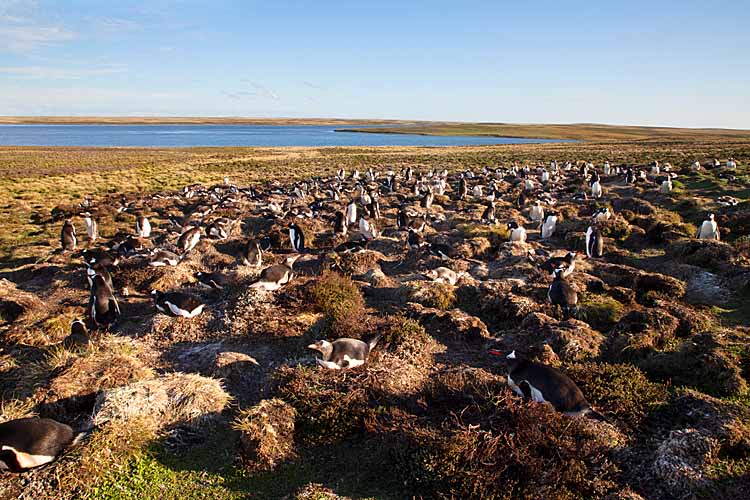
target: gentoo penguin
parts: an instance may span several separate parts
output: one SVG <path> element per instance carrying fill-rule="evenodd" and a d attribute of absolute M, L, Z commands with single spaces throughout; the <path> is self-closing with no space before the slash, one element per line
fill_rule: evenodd
<path fill-rule="evenodd" d="M 75 251 L 77 244 L 76 231 L 71 220 L 70 219 L 66 219 L 63 225 L 61 233 L 61 243 L 63 251 Z"/>
<path fill-rule="evenodd" d="M 373 222 L 368 221 L 366 217 L 363 214 L 359 222 L 359 230 L 362 235 L 365 239 L 369 241 L 378 238 L 379 234 L 375 225 Z"/>
<path fill-rule="evenodd" d="M 243 264 L 258 268 L 262 265 L 262 250 L 258 241 L 256 240 L 249 240 L 246 245 L 243 256 Z"/>
<path fill-rule="evenodd" d="M 200 285 L 208 288 L 217 289 L 222 289 L 232 283 L 228 276 L 217 272 L 209 273 L 200 272 L 200 271 L 195 273 L 195 277 L 198 281 Z"/>
<path fill-rule="evenodd" d="M 660 188 L 660 192 L 663 194 L 666 194 L 671 192 L 673 188 L 671 177 L 667 177 L 666 179 L 662 181 Z"/>
<path fill-rule="evenodd" d="M 102 327 L 107 328 L 114 324 L 118 319 L 120 315 L 120 311 L 119 306 L 111 288 L 107 284 L 101 275 L 96 274 L 93 278 L 88 309 L 91 321 L 97 327 Z"/>
<path fill-rule="evenodd" d="M 407 242 L 411 248 L 420 248 L 426 244 L 423 239 L 422 235 L 420 233 L 409 228 L 408 233 Z"/>
<path fill-rule="evenodd" d="M 600 231 L 595 226 L 589 226 L 586 233 L 586 254 L 588 258 L 600 258 L 603 254 L 603 240 Z"/>
<path fill-rule="evenodd" d="M 338 211 L 335 213 L 334 228 L 334 234 L 339 234 L 346 235 L 348 230 L 348 226 L 346 222 L 346 217 L 343 211 Z"/>
<path fill-rule="evenodd" d="M 563 269 L 562 273 L 562 277 L 568 277 L 574 271 L 577 254 L 576 252 L 568 252 L 565 256 L 549 258 L 538 267 L 552 276 L 554 276 L 557 269 Z"/>
<path fill-rule="evenodd" d="M 625 176 L 625 180 L 626 184 L 635 184 L 636 180 L 636 176 L 632 168 L 629 167 L 626 172 Z"/>
<path fill-rule="evenodd" d="M 577 294 L 574 288 L 563 278 L 564 268 L 559 268 L 554 271 L 554 278 L 548 290 L 548 300 L 554 305 L 559 305 L 562 309 L 564 319 L 571 318 L 571 313 L 575 311 L 578 300 Z"/>
<path fill-rule="evenodd" d="M 268 291 L 274 291 L 279 289 L 284 285 L 290 282 L 294 275 L 293 270 L 293 263 L 301 256 L 297 255 L 290 255 L 283 263 L 270 266 L 266 268 L 261 272 L 259 281 L 251 285 L 250 288 L 261 289 Z"/>
<path fill-rule="evenodd" d="M 182 233 L 177 242 L 177 246 L 182 253 L 186 254 L 192 250 L 197 245 L 201 238 L 201 227 L 191 227 Z"/>
<path fill-rule="evenodd" d="M 540 200 L 537 200 L 530 210 L 529 215 L 530 219 L 534 222 L 541 224 L 544 219 L 544 210 Z"/>
<path fill-rule="evenodd" d="M 605 161 L 603 166 L 603 170 L 604 174 L 605 175 L 609 176 L 611 173 L 611 166 L 609 162 L 610 161 Z"/>
<path fill-rule="evenodd" d="M 518 242 L 525 243 L 527 238 L 526 230 L 515 221 L 510 221 L 507 225 L 509 232 L 509 241 L 514 242 Z"/>
<path fill-rule="evenodd" d="M 305 252 L 305 237 L 303 232 L 301 228 L 297 225 L 291 222 L 288 227 L 289 231 L 288 232 L 290 241 L 292 248 L 295 252 Z"/>
<path fill-rule="evenodd" d="M 423 275 L 434 282 L 452 285 L 455 285 L 463 274 L 464 273 L 458 273 L 446 267 L 438 267 L 438 268 L 426 271 Z"/>
<path fill-rule="evenodd" d="M 169 316 L 176 317 L 192 318 L 201 314 L 206 305 L 193 295 L 180 292 L 161 292 L 157 290 L 152 290 L 151 295 L 154 301 L 155 306 L 158 311 Z"/>
<path fill-rule="evenodd" d="M 697 160 L 691 165 L 691 171 L 695 172 L 700 171 L 702 167 L 701 166 L 700 162 Z"/>
<path fill-rule="evenodd" d="M 62 342 L 63 347 L 70 349 L 78 346 L 82 346 L 88 344 L 90 340 L 87 329 L 84 322 L 79 319 L 74 319 L 71 324 L 71 332 Z"/>
<path fill-rule="evenodd" d="M 101 275 L 105 282 L 110 289 L 114 289 L 111 275 L 108 270 L 106 266 L 101 263 L 95 263 L 86 267 L 86 275 L 88 283 L 90 288 L 93 287 L 93 282 L 95 275 Z"/>
<path fill-rule="evenodd" d="M 370 352 L 374 348 L 381 336 L 377 335 L 368 342 L 349 338 L 340 338 L 331 342 L 324 340 L 319 340 L 313 344 L 307 345 L 308 349 L 316 350 L 322 354 L 322 358 L 316 358 L 316 361 L 322 366 L 329 369 L 346 369 L 355 368 L 366 363 Z"/>
<path fill-rule="evenodd" d="M 215 239 L 223 240 L 228 238 L 229 234 L 232 224 L 231 220 L 224 218 L 219 218 L 214 221 L 208 226 L 207 231 L 208 236 Z"/>
<path fill-rule="evenodd" d="M 61 453 L 78 439 L 71 427 L 67 425 L 48 418 L 22 418 L 0 423 L 0 470 L 8 470 L 12 472 L 20 472 L 52 462 Z"/>
<path fill-rule="evenodd" d="M 427 192 L 424 194 L 420 200 L 420 207 L 428 210 L 431 209 L 434 200 L 434 196 L 433 192 L 430 187 Z"/>
<path fill-rule="evenodd" d="M 149 238 L 151 233 L 151 225 L 147 217 L 143 216 L 144 215 L 139 215 L 136 219 L 136 233 L 138 237 L 145 238 Z"/>
<path fill-rule="evenodd" d="M 465 175 L 461 175 L 459 182 L 458 191 L 458 196 L 459 200 L 465 200 L 468 193 L 468 187 L 467 182 L 464 176 Z"/>
<path fill-rule="evenodd" d="M 733 159 L 735 158 L 729 158 L 727 161 L 726 167 L 729 169 L 736 169 L 737 165 L 735 160 Z"/>
<path fill-rule="evenodd" d="M 696 238 L 702 239 L 706 239 L 720 241 L 720 232 L 713 213 L 708 213 L 708 219 L 704 220 L 696 234 Z"/>
<path fill-rule="evenodd" d="M 89 241 L 93 242 L 98 239 L 98 224 L 96 220 L 92 216 L 89 212 L 83 214 L 84 221 L 86 228 Z"/>
<path fill-rule="evenodd" d="M 352 198 L 352 201 L 347 205 L 346 210 L 346 225 L 352 225 L 356 224 L 358 219 L 357 216 L 357 208 L 356 203 Z"/>
<path fill-rule="evenodd" d="M 550 213 L 546 217 L 541 229 L 541 238 L 544 239 L 550 238 L 554 233 L 558 219 L 557 215 Z"/>
<path fill-rule="evenodd" d="M 153 250 L 151 254 L 150 261 L 148 265 L 152 267 L 156 267 L 175 266 L 181 261 L 180 257 L 176 254 L 170 251 L 166 250 Z"/>
<path fill-rule="evenodd" d="M 600 222 L 605 221 L 610 219 L 612 214 L 609 207 L 603 207 L 596 210 L 592 215 L 592 220 L 596 222 Z"/>
<path fill-rule="evenodd" d="M 531 399 L 536 402 L 549 403 L 556 410 L 568 416 L 588 416 L 596 420 L 605 421 L 604 417 L 593 409 L 587 401 L 578 386 L 567 376 L 555 368 L 525 359 L 513 351 L 506 356 L 508 367 L 507 381 L 510 388 L 519 395 L 524 396 L 521 384 L 526 384 Z M 497 356 L 503 356 L 502 352 L 491 349 L 490 354 Z"/>
<path fill-rule="evenodd" d="M 597 199 L 602 197 L 603 191 L 600 182 L 598 178 L 592 182 L 591 185 L 591 195 L 593 199 Z"/>
<path fill-rule="evenodd" d="M 342 243 L 334 248 L 334 251 L 338 253 L 354 253 L 361 252 L 366 250 L 369 243 L 367 240 L 358 240 L 356 241 L 347 241 Z"/>
<path fill-rule="evenodd" d="M 472 195 L 476 197 L 481 197 L 482 195 L 482 190 L 483 190 L 481 185 L 478 184 L 474 186 L 472 190 Z"/>
<path fill-rule="evenodd" d="M 482 223 L 489 224 L 493 224 L 496 222 L 495 209 L 495 201 L 489 201 L 483 213 L 482 214 L 481 219 Z"/>
<path fill-rule="evenodd" d="M 454 258 L 456 254 L 455 249 L 451 246 L 446 244 L 440 243 L 428 243 L 427 246 L 428 250 L 431 254 L 444 259 L 450 259 Z"/>

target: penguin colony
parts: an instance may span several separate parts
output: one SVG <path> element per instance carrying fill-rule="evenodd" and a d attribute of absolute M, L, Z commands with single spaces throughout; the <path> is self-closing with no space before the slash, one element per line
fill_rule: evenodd
<path fill-rule="evenodd" d="M 124 200 L 116 213 L 133 213 L 136 221 L 131 233 L 108 238 L 99 233 L 96 204 L 87 200 L 80 216 L 86 232 L 85 246 L 80 240 L 74 219 L 65 219 L 60 231 L 61 252 L 81 257 L 89 292 L 87 318 L 76 319 L 63 345 L 69 348 L 88 344 L 91 330 L 115 330 L 124 317 L 119 301 L 128 296 L 125 289 L 116 290 L 118 266 L 127 261 L 140 263 L 144 268 L 175 268 L 203 245 L 215 245 L 241 232 L 247 239 L 236 255 L 237 265 L 255 269 L 258 277 L 248 287 L 260 293 L 274 293 L 290 283 L 298 273 L 294 266 L 301 260 L 317 260 L 330 251 L 340 254 L 365 251 L 381 237 L 398 243 L 402 257 L 437 258 L 441 265 L 421 271 L 422 279 L 454 286 L 472 272 L 453 269 L 457 256 L 455 248 L 436 237 L 449 212 L 433 209 L 442 196 L 453 202 L 472 201 L 485 207 L 474 223 L 496 228 L 510 246 L 530 245 L 526 258 L 538 269 L 540 280 L 548 280 L 547 308 L 564 319 L 576 317 L 579 293 L 569 280 L 582 260 L 606 259 L 607 247 L 601 228 L 614 214 L 606 199 L 609 191 L 638 183 L 650 184 L 656 193 L 670 194 L 675 176 L 670 165 L 655 162 L 648 171 L 626 166 L 579 164 L 553 162 L 548 166 L 503 166 L 448 173 L 407 168 L 347 172 L 341 168 L 334 177 L 308 179 L 286 187 L 275 182 L 263 188 L 239 188 L 225 179 L 223 184 L 211 187 L 192 185 L 173 195 L 154 195 L 138 202 Z M 521 397 L 550 406 L 566 415 L 604 420 L 604 416 L 594 410 L 576 384 L 559 369 L 525 358 L 516 348 L 508 352 L 492 349 L 488 353 L 499 357 L 506 367 L 508 386 Z M 0 423 L 0 469 L 17 472 L 48 464 L 85 435 L 60 422 L 44 418 L 25 418 Z M 372 351 L 379 347 L 380 334 L 374 331 L 367 341 L 349 338 L 321 339 L 307 346 L 320 368 L 345 371 L 366 365 Z M 564 219 L 555 207 L 561 198 L 577 202 L 588 223 L 583 244 L 554 255 L 540 243 L 554 238 L 557 225 Z M 214 305 L 197 294 L 175 290 L 149 290 L 154 312 L 189 322 Z M 286 234 L 244 234 L 239 206 L 251 206 L 253 214 L 286 227 Z M 195 283 L 211 291 L 221 291 L 236 284 L 230 269 L 212 269 L 194 273 Z M 306 234 L 305 220 L 323 220 L 337 244 L 329 248 L 310 245 L 320 234 Z M 697 223 L 696 240 L 720 240 L 720 230 L 713 212 Z M 180 213 L 149 213 L 149 202 L 171 196 Z M 496 203 L 501 200 L 511 202 L 521 215 L 506 218 Z M 697 161 L 688 168 L 698 172 L 704 167 Z M 736 169 L 737 163 L 731 158 L 726 167 Z M 382 216 L 387 209 L 396 217 Z"/>

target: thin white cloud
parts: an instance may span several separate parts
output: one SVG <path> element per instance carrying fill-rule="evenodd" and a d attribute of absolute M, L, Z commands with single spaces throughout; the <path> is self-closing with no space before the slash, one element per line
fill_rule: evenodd
<path fill-rule="evenodd" d="M 42 26 L 30 24 L 20 24 L 13 26 L 0 26 L 0 52 L 18 52 L 22 53 L 32 51 L 41 47 L 48 46 L 78 38 L 76 33 L 60 26 Z"/>
<path fill-rule="evenodd" d="M 29 79 L 79 79 L 97 76 L 103 76 L 124 73 L 128 70 L 126 65 L 113 64 L 97 68 L 64 68 L 40 66 L 28 66 L 0 67 L 0 74 L 3 74 L 18 78 Z"/>
<path fill-rule="evenodd" d="M 145 28 L 138 22 L 131 19 L 111 17 L 98 17 L 90 19 L 93 29 L 101 32 L 114 33 L 124 32 L 139 31 Z"/>
<path fill-rule="evenodd" d="M 251 87 L 253 90 L 244 90 L 229 92 L 231 91 L 222 91 L 223 95 L 231 99 L 236 100 L 244 98 L 259 98 L 270 99 L 276 101 L 280 101 L 280 96 L 274 90 L 264 86 L 257 82 L 246 79 L 242 79 L 241 81 Z"/>

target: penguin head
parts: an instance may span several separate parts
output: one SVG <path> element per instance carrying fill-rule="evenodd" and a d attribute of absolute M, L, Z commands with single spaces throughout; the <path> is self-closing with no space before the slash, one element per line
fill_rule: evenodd
<path fill-rule="evenodd" d="M 556 268 L 554 271 L 554 279 L 557 280 L 562 280 L 563 272 L 564 272 L 564 268 L 560 267 L 561 268 Z"/>
<path fill-rule="evenodd" d="M 328 359 L 333 351 L 333 344 L 325 340 L 319 340 L 314 343 L 307 346 L 308 349 L 314 350 L 320 352 L 323 356 L 324 359 Z"/>
<path fill-rule="evenodd" d="M 158 301 L 162 297 L 163 293 L 155 289 L 151 291 L 150 294 L 154 301 Z"/>
<path fill-rule="evenodd" d="M 291 267 L 300 257 L 302 255 L 298 254 L 288 256 L 285 260 L 285 264 Z"/>
<path fill-rule="evenodd" d="M 511 221 L 507 223 L 507 228 L 512 230 L 514 229 L 518 229 L 518 223 L 515 221 Z"/>
<path fill-rule="evenodd" d="M 710 221 L 714 221 L 715 217 L 714 213 L 710 213 L 708 214 L 708 218 Z"/>
<path fill-rule="evenodd" d="M 86 334 L 87 330 L 85 324 L 82 320 L 78 319 L 76 319 L 71 322 L 71 334 Z"/>

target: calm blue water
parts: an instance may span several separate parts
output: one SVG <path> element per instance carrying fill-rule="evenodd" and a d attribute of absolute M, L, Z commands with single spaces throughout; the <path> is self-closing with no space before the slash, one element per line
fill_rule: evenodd
<path fill-rule="evenodd" d="M 270 126 L 248 125 L 8 125 L 0 125 L 0 145 L 37 146 L 103 146 L 158 147 L 225 146 L 256 146 L 260 147 L 297 146 L 446 146 L 562 142 L 553 140 L 460 136 L 429 136 L 389 134 L 335 132 L 333 126 Z"/>

